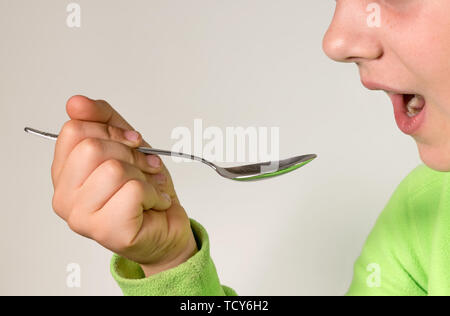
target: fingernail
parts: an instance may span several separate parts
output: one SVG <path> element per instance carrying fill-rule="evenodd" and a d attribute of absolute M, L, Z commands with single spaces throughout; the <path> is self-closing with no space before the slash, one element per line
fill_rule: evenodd
<path fill-rule="evenodd" d="M 171 202 L 171 198 L 170 197 L 167 193 L 164 192 L 160 194 L 165 198 L 163 199 L 165 199 L 170 202 Z"/>
<path fill-rule="evenodd" d="M 134 142 L 138 140 L 139 138 L 139 133 L 135 132 L 137 131 L 128 130 L 124 132 L 124 135 L 127 140 Z"/>
<path fill-rule="evenodd" d="M 160 167 L 161 163 L 160 158 L 154 155 L 148 155 L 146 158 L 148 163 L 151 167 L 156 168 Z"/>
<path fill-rule="evenodd" d="M 158 185 L 159 184 L 164 184 L 166 181 L 166 176 L 164 174 L 160 173 L 159 173 L 154 176 L 154 177 Z"/>

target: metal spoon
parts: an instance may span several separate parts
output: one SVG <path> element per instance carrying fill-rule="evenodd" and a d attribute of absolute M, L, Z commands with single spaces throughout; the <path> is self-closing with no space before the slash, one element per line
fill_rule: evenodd
<path fill-rule="evenodd" d="M 221 176 L 232 180 L 241 181 L 255 181 L 270 178 L 290 172 L 303 166 L 315 159 L 317 155 L 313 154 L 298 156 L 278 161 L 259 163 L 225 168 L 220 167 L 202 158 L 193 155 L 146 147 L 138 147 L 137 150 L 145 154 L 150 154 L 172 156 L 191 159 L 192 160 L 199 161 L 211 167 Z M 57 134 L 53 134 L 26 127 L 25 132 L 39 136 L 51 140 L 56 140 L 58 136 Z"/>

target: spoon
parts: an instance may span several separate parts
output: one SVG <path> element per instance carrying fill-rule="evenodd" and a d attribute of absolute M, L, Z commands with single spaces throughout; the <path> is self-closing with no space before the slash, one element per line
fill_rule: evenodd
<path fill-rule="evenodd" d="M 318 155 L 312 154 L 298 156 L 282 160 L 269 162 L 258 163 L 246 165 L 224 168 L 225 167 L 220 167 L 202 158 L 193 155 L 146 147 L 137 147 L 137 151 L 145 154 L 149 154 L 171 156 L 186 158 L 204 163 L 212 168 L 220 175 L 225 178 L 238 181 L 255 181 L 275 177 L 295 170 L 307 164 L 316 158 Z M 46 132 L 27 127 L 23 130 L 28 133 L 52 140 L 56 140 L 59 135 Z"/>

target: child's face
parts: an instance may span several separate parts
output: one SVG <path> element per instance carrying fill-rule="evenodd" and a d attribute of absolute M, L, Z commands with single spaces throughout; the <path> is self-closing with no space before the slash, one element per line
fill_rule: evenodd
<path fill-rule="evenodd" d="M 336 0 L 337 5 L 335 15 L 323 43 L 325 53 L 332 59 L 343 62 L 354 62 L 358 66 L 362 83 L 369 89 L 386 91 L 393 101 L 397 123 L 403 132 L 412 136 L 417 143 L 422 160 L 431 168 L 442 171 L 450 171 L 450 0 Z M 409 115 L 419 112 L 413 119 L 408 116 L 406 104 L 414 95 L 418 95 L 413 102 L 419 108 L 416 112 L 412 111 Z M 377 28 L 376 11 L 380 9 L 380 22 Z M 426 105 L 420 111 L 424 100 Z"/>

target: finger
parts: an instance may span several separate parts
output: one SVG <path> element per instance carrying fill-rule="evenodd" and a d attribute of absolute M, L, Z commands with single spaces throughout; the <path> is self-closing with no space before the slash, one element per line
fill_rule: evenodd
<path fill-rule="evenodd" d="M 167 210 L 171 205 L 171 201 L 167 194 L 161 193 L 153 186 L 144 180 L 139 180 L 143 177 L 135 172 L 139 170 L 130 165 L 124 164 L 119 167 L 131 173 L 124 176 L 112 185 L 104 182 L 104 172 L 110 173 L 109 167 L 117 168 L 120 165 L 112 164 L 104 167 L 100 166 L 97 173 L 91 177 L 83 192 L 79 193 L 80 200 L 88 203 L 77 203 L 72 210 L 67 216 L 67 223 L 72 230 L 83 236 L 94 239 L 102 243 L 111 242 L 111 238 L 121 237 L 116 243 L 124 242 L 137 234 L 143 221 L 143 212 L 151 209 L 161 211 Z M 96 198 L 97 206 L 103 204 L 101 208 L 97 209 L 91 209 L 94 202 L 92 195 L 100 192 L 92 191 L 92 186 L 97 189 L 102 185 L 106 185 L 106 189 L 102 189 L 102 198 Z"/>
<path fill-rule="evenodd" d="M 68 115 L 73 119 L 87 121 L 91 121 L 103 123 L 125 129 L 134 129 L 107 101 L 101 100 L 93 100 L 84 96 L 77 95 L 70 98 L 67 103 L 66 108 Z M 167 178 L 169 194 L 173 199 L 179 201 L 173 185 L 172 177 L 163 163 L 162 164 L 162 171 L 166 176 Z M 152 146 L 143 139 L 142 145 L 148 147 Z"/>
<path fill-rule="evenodd" d="M 121 248 L 125 248 L 131 245 L 142 228 L 144 221 L 146 210 L 154 210 L 163 211 L 171 207 L 171 202 L 165 195 L 159 192 L 151 185 L 145 181 L 135 180 L 131 180 L 124 185 L 105 205 L 101 210 L 93 214 L 94 221 L 102 228 L 95 237 L 96 240 L 107 247 Z M 157 216 L 165 217 L 164 212 L 156 212 Z"/>
<path fill-rule="evenodd" d="M 163 211 L 168 209 L 171 205 L 171 199 L 166 193 L 160 192 L 152 185 L 146 181 L 136 180 L 131 180 L 125 184 L 118 195 L 116 201 L 120 200 L 122 196 L 124 197 L 129 196 L 140 202 L 142 207 L 142 211 L 151 210 Z M 117 208 L 117 212 L 121 212 L 120 208 Z"/>
<path fill-rule="evenodd" d="M 112 141 L 93 138 L 86 138 L 74 148 L 62 170 L 61 177 L 74 188 L 79 188 L 93 171 L 104 162 L 108 160 L 113 159 L 125 162 L 135 166 L 144 172 L 152 174 L 157 173 L 158 169 L 153 167 L 153 156 L 148 156 L 134 149 L 120 143 Z"/>
<path fill-rule="evenodd" d="M 78 120 L 96 122 L 102 123 L 118 127 L 127 130 L 135 130 L 107 101 L 101 100 L 94 100 L 84 96 L 77 95 L 72 97 L 67 101 L 66 108 L 67 113 L 71 119 Z M 143 141 L 143 144 L 148 147 L 152 147 L 147 142 Z"/>
<path fill-rule="evenodd" d="M 164 189 L 161 191 L 166 191 L 167 185 L 168 183 L 167 178 L 165 174 L 161 172 L 162 173 L 159 173 L 151 175 L 147 175 L 147 180 L 152 183 L 156 186 L 161 189 Z"/>
<path fill-rule="evenodd" d="M 66 109 L 70 118 L 74 120 L 97 122 L 121 128 L 125 130 L 135 130 L 107 101 L 101 100 L 94 100 L 84 96 L 77 95 L 72 97 L 67 102 Z M 158 161 L 161 165 L 161 169 L 172 187 L 173 185 L 171 177 L 167 169 L 159 158 L 153 158 L 156 164 Z M 151 145 L 142 139 L 141 146 L 150 147 L 151 149 Z M 176 194 L 173 188 L 171 188 L 171 195 L 176 196 Z"/>
<path fill-rule="evenodd" d="M 146 177 L 142 172 L 134 166 L 117 160 L 108 160 L 97 168 L 89 177 L 80 189 L 77 195 L 77 201 L 71 211 L 65 216 L 70 228 L 74 231 L 86 237 L 95 239 L 100 237 L 95 235 L 95 230 L 100 229 L 93 224 L 92 217 L 103 208 L 110 199 L 129 182 L 133 180 L 143 182 L 146 187 Z M 168 199 L 157 189 L 154 190 L 144 187 L 145 198 L 135 200 L 132 194 L 126 200 L 131 204 L 142 205 L 148 208 L 155 207 L 155 209 L 164 210 L 170 207 L 170 199 Z M 116 218 L 117 221 L 128 223 L 125 213 L 124 217 Z M 137 213 L 127 214 L 133 216 Z M 100 226 L 105 226 L 102 222 Z"/>
<path fill-rule="evenodd" d="M 58 137 L 55 151 L 54 160 L 52 166 L 52 176 L 56 183 L 56 180 L 59 176 L 61 169 L 70 153 L 78 143 L 87 138 L 95 138 L 116 141 L 134 148 L 139 146 L 142 142 L 142 138 L 139 132 L 128 130 L 124 130 L 120 128 L 105 124 L 93 122 L 87 122 L 76 120 L 70 120 L 64 124 Z"/>
<path fill-rule="evenodd" d="M 147 156 L 121 143 L 93 138 L 86 138 L 74 148 L 63 167 L 58 182 L 59 182 L 55 189 L 55 195 L 62 198 L 58 198 L 59 202 L 58 209 L 66 210 L 69 209 L 76 193 L 92 172 L 99 166 L 106 161 L 112 159 L 119 160 L 133 165 L 145 172 L 152 173 L 156 171 L 148 164 Z"/>
<path fill-rule="evenodd" d="M 117 193 L 124 184 L 131 180 L 135 180 L 146 181 L 146 177 L 143 172 L 131 164 L 116 160 L 111 159 L 104 162 L 91 174 L 81 187 L 77 195 L 77 209 L 81 210 L 87 213 L 91 213 L 99 210 L 110 200 L 113 195 Z"/>
<path fill-rule="evenodd" d="M 174 186 L 171 178 L 169 173 L 168 173 L 167 169 L 164 169 L 164 165 L 163 164 L 163 169 L 160 173 L 152 174 L 146 173 L 145 175 L 148 182 L 151 183 L 161 191 L 164 192 L 168 193 L 171 199 L 173 204 L 180 204 L 180 202 L 174 189 Z"/>
<path fill-rule="evenodd" d="M 110 104 L 103 100 L 93 100 L 84 96 L 77 95 L 72 97 L 67 101 L 66 110 L 70 118 L 78 120 L 98 122 L 107 124 L 118 127 L 124 129 L 133 129 L 131 125 L 116 111 L 112 107 Z"/>

